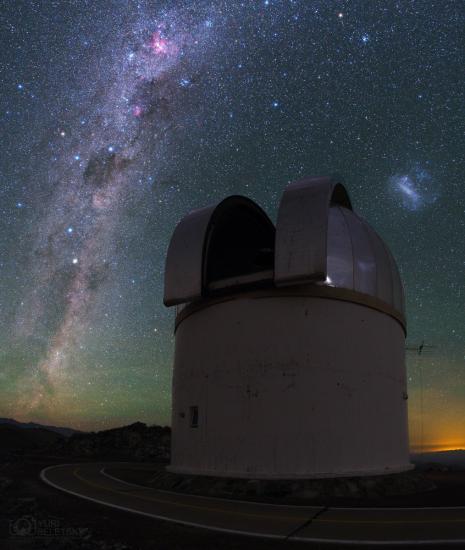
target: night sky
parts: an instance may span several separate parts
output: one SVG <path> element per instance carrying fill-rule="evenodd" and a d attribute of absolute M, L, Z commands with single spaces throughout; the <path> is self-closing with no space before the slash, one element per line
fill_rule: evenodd
<path fill-rule="evenodd" d="M 259 202 L 275 221 L 279 198 L 287 182 L 309 175 L 341 174 L 357 212 L 369 221 L 391 247 L 402 274 L 407 295 L 408 345 L 434 344 L 420 355 L 408 351 L 410 438 L 413 446 L 465 447 L 465 163 L 464 54 L 465 4 L 461 1 L 296 0 L 145 2 L 114 0 L 2 0 L 0 14 L 0 207 L 0 415 L 85 429 L 102 429 L 140 420 L 149 423 L 169 424 L 174 312 L 162 306 L 164 262 L 169 239 L 177 222 L 191 209 L 215 202 L 230 194 L 244 194 Z"/>

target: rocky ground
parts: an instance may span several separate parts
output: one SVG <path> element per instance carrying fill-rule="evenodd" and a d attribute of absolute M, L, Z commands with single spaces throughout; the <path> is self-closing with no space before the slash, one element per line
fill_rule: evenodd
<path fill-rule="evenodd" d="M 424 494 L 436 489 L 436 484 L 422 473 L 410 472 L 381 476 L 304 480 L 265 480 L 218 478 L 202 476 L 177 475 L 162 471 L 152 478 L 151 484 L 157 488 L 193 494 L 199 494 L 227 498 L 245 499 L 301 505 L 322 505 L 326 506 L 347 504 L 359 506 L 383 503 L 393 497 L 400 498 L 410 495 Z"/>
<path fill-rule="evenodd" d="M 233 499 L 300 505 L 367 507 L 465 506 L 465 469 L 451 470 L 446 467 L 434 465 L 421 470 L 383 476 L 375 476 L 311 480 L 258 480 L 219 478 L 204 476 L 176 475 L 166 472 L 163 466 L 155 466 L 142 470 L 138 470 L 116 465 L 106 469 L 108 473 L 120 479 L 133 483 L 171 491 Z"/>
<path fill-rule="evenodd" d="M 148 426 L 140 421 L 127 426 L 96 432 L 79 432 L 67 437 L 43 428 L 26 429 L 9 424 L 0 424 L 0 452 L 14 452 L 17 457 L 27 454 L 54 456 L 70 459 L 107 459 L 116 460 L 168 462 L 169 458 L 171 432 L 170 427 Z"/>
<path fill-rule="evenodd" d="M 51 447 L 48 447 L 48 451 L 60 456 L 66 457 L 110 459 L 115 460 L 146 461 L 169 462 L 171 432 L 170 427 L 148 426 L 141 421 L 127 426 L 98 432 L 81 433 L 75 434 L 68 438 L 62 438 Z"/>

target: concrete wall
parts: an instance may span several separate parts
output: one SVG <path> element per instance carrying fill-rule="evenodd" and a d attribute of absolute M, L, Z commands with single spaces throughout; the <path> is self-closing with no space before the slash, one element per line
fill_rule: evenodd
<path fill-rule="evenodd" d="M 357 304 L 337 300 L 297 296 L 231 299 L 199 310 L 184 319 L 177 328 L 173 385 L 173 430 L 171 471 L 200 474 L 266 478 L 311 477 L 387 473 L 409 469 L 404 333 L 399 323 L 385 313 Z M 197 405 L 199 414 L 199 427 L 190 427 L 189 409 Z"/>

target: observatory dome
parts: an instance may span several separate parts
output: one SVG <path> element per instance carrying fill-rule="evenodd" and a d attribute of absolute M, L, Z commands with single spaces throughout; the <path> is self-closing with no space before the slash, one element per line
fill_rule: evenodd
<path fill-rule="evenodd" d="M 183 218 L 175 229 L 167 252 L 164 303 L 176 307 L 172 415 L 172 450 L 170 470 L 179 473 L 260 478 L 309 478 L 392 473 L 410 469 L 408 444 L 404 298 L 401 278 L 390 250 L 373 228 L 355 213 L 344 186 L 331 178 L 315 177 L 287 185 L 279 206 L 276 228 L 256 202 L 241 196 L 231 196 L 215 205 L 193 211 Z"/>
<path fill-rule="evenodd" d="M 192 211 L 178 224 L 171 240 L 166 261 L 164 302 L 167 306 L 183 304 L 236 289 L 243 290 L 245 286 L 273 286 L 280 288 L 297 285 L 311 285 L 316 294 L 332 296 L 336 299 L 360 302 L 372 307 L 377 307 L 396 318 L 405 327 L 404 297 L 403 286 L 396 263 L 389 249 L 373 228 L 353 211 L 347 192 L 341 184 L 325 177 L 309 178 L 289 185 L 284 192 L 280 205 L 276 230 L 265 212 L 252 200 L 239 196 L 231 196 L 212 206 Z M 325 294 L 325 287 L 331 290 Z"/>

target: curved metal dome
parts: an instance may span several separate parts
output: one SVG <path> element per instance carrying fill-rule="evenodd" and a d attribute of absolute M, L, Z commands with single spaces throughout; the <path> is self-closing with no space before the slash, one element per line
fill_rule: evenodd
<path fill-rule="evenodd" d="M 325 293 L 329 297 L 362 303 L 383 310 L 397 318 L 405 328 L 403 286 L 396 263 L 388 247 L 369 224 L 352 211 L 350 199 L 343 185 L 328 177 L 306 178 L 287 186 L 281 199 L 276 229 L 263 210 L 250 199 L 238 196 L 229 197 L 216 205 L 191 212 L 177 226 L 170 243 L 165 270 L 165 304 L 169 306 L 195 301 L 212 296 L 220 287 L 222 292 L 235 292 L 252 285 L 263 284 L 276 290 L 297 285 L 309 293 Z"/>
<path fill-rule="evenodd" d="M 164 303 L 169 306 L 195 301 L 208 294 L 208 287 L 217 280 L 230 279 L 240 284 L 242 278 L 273 269 L 273 255 L 275 232 L 274 225 L 263 210 L 252 200 L 242 196 L 230 196 L 215 205 L 195 210 L 186 215 L 178 224 L 171 239 L 168 250 L 165 268 L 165 280 Z"/>
<path fill-rule="evenodd" d="M 404 318 L 404 295 L 402 283 L 396 263 L 388 247 L 368 223 L 353 212 L 349 197 L 343 185 L 327 177 L 306 178 L 307 179 L 288 185 L 283 195 L 279 210 L 276 234 L 275 269 L 275 285 L 280 286 L 287 286 L 291 284 L 305 284 L 312 281 L 317 284 L 356 292 L 384 303 Z"/>
<path fill-rule="evenodd" d="M 327 276 L 325 282 L 328 286 L 352 290 L 378 299 L 389 305 L 404 316 L 404 298 L 403 287 L 396 263 L 388 248 L 380 237 L 370 225 L 349 209 L 338 206 L 331 206 L 329 212 L 327 255 Z"/>

